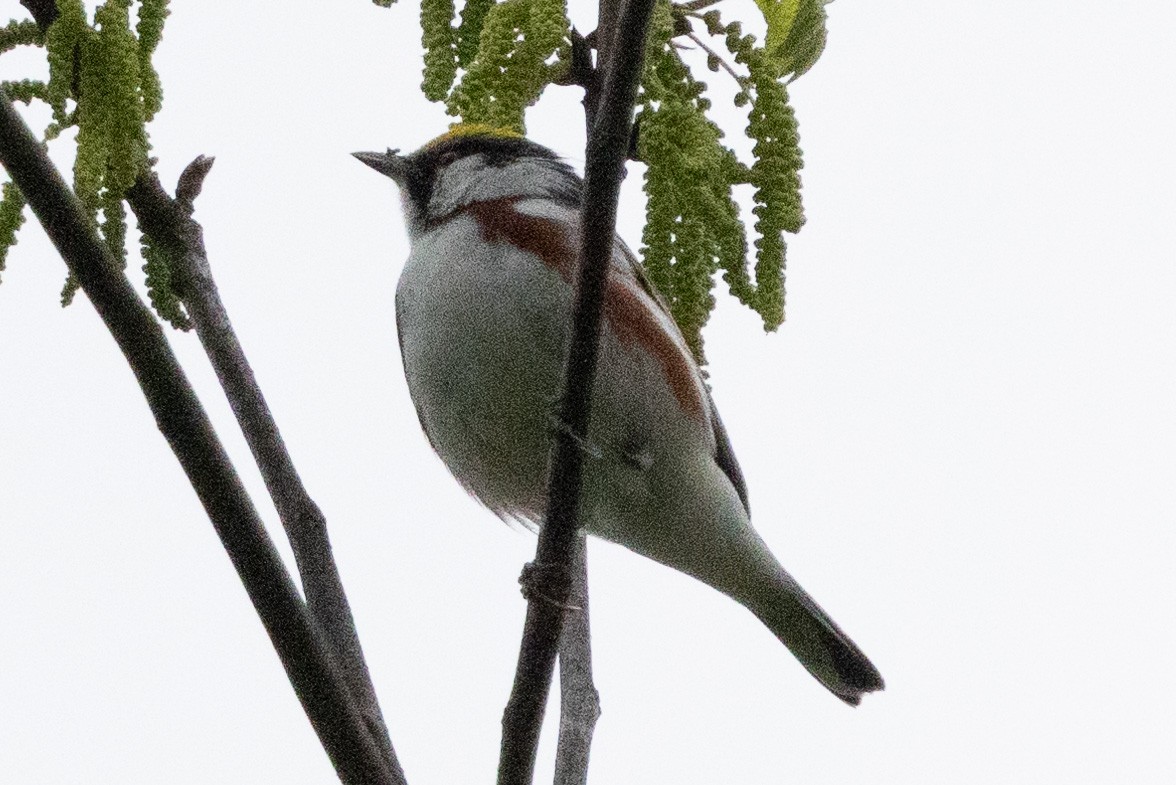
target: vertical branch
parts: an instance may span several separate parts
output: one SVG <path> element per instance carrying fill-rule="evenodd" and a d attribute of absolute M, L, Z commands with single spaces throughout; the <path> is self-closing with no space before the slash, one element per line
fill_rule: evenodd
<path fill-rule="evenodd" d="M 561 712 L 554 778 L 555 785 L 586 785 L 590 748 L 595 725 L 600 715 L 599 696 L 592 678 L 591 644 L 585 537 L 581 534 L 575 541 L 572 566 L 570 604 L 574 609 L 564 621 L 559 643 L 560 706 Z"/>
<path fill-rule="evenodd" d="M 598 0 L 598 22 L 594 37 L 594 41 L 597 54 L 596 66 L 601 74 L 607 73 L 608 67 L 611 62 L 612 47 L 617 35 L 617 29 L 623 9 L 623 0 Z"/>
<path fill-rule="evenodd" d="M 617 54 L 606 73 L 598 113 L 587 144 L 577 284 L 572 314 L 572 328 L 559 415 L 561 426 L 556 435 L 548 492 L 548 506 L 536 551 L 535 569 L 567 578 L 578 525 L 577 511 L 582 479 L 582 442 L 589 422 L 591 393 L 596 366 L 603 297 L 615 237 L 616 205 L 631 133 L 633 109 L 643 62 L 645 36 L 654 0 L 630 0 L 625 6 L 612 47 Z M 569 589 L 568 583 L 554 579 L 542 594 L 530 596 L 514 686 L 504 714 L 498 785 L 529 785 L 533 778 L 535 755 Z"/>
<path fill-rule="evenodd" d="M 561 713 L 554 774 L 554 785 L 586 785 L 593 732 L 601 712 L 599 694 L 594 683 L 592 671 L 591 634 L 586 542 L 582 534 L 576 541 L 571 564 L 571 606 L 576 609 L 564 622 L 559 644 L 560 704 Z M 594 35 L 599 67 L 593 68 L 590 49 L 582 37 L 573 30 L 572 69 L 585 91 L 584 99 L 586 135 L 590 137 L 596 118 L 600 97 L 601 75 L 608 70 L 610 47 L 622 7 L 620 0 L 599 0 L 598 25 Z"/>
<path fill-rule="evenodd" d="M 67 186 L 5 94 L 0 89 L 0 159 L 127 359 L 157 422 L 213 524 L 266 629 L 300 701 L 343 782 L 356 785 L 403 783 L 392 770 L 373 741 L 345 682 L 298 595 L 241 482 L 202 407 L 153 316 L 145 308 L 91 226 L 78 199 Z"/>

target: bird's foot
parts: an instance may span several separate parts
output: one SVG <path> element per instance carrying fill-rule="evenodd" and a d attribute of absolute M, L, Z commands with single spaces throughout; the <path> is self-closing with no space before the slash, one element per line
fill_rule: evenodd
<path fill-rule="evenodd" d="M 523 597 L 528 600 L 538 599 L 567 611 L 580 611 L 582 608 L 557 599 L 571 597 L 572 578 L 566 567 L 558 564 L 543 564 L 528 562 L 523 568 L 519 581 Z"/>

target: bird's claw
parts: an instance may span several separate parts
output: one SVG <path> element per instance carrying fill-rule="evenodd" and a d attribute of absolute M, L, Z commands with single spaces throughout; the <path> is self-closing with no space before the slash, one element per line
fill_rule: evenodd
<path fill-rule="evenodd" d="M 581 611 L 581 607 L 558 600 L 556 597 L 569 597 L 571 592 L 572 580 L 567 567 L 557 564 L 543 564 L 528 562 L 523 568 L 519 581 L 523 597 L 528 601 L 538 599 L 566 611 Z"/>

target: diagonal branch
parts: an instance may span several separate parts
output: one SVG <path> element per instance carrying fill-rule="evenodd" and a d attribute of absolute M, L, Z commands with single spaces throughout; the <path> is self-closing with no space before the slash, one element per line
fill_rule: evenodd
<path fill-rule="evenodd" d="M 643 63 L 645 38 L 654 0 L 630 0 L 625 5 L 610 49 L 616 56 L 608 63 L 598 113 L 587 143 L 577 287 L 572 312 L 572 334 L 567 357 L 554 454 L 548 488 L 548 506 L 534 561 L 539 567 L 567 575 L 578 528 L 577 510 L 582 481 L 582 444 L 590 416 L 590 402 L 597 359 L 604 290 L 614 242 L 617 200 L 629 146 L 635 101 Z M 503 734 L 498 777 L 499 785 L 531 785 L 540 727 L 547 698 L 567 599 L 568 585 L 555 586 L 557 596 L 530 597 L 513 689 L 503 717 Z"/>
<path fill-rule="evenodd" d="M 349 785 L 402 783 L 404 778 L 392 770 L 373 741 L 343 677 L 287 573 L 221 443 L 153 316 L 147 311 L 87 219 L 79 201 L 60 176 L 7 97 L 0 90 L 0 159 L 121 349 L 137 379 L 159 427 L 179 461 L 227 551 L 267 631 L 299 699 L 342 781 Z"/>
<path fill-rule="evenodd" d="M 221 302 L 204 250 L 201 226 L 191 219 L 192 205 L 213 159 L 200 157 L 183 172 L 175 201 L 166 194 L 154 172 L 143 172 L 126 196 L 143 230 L 165 246 L 179 263 L 178 278 L 187 285 L 184 298 L 200 339 L 212 363 L 265 482 L 292 546 L 311 617 L 328 644 L 371 736 L 398 782 L 404 779 L 379 707 L 355 627 L 354 621 L 331 550 L 324 517 L 303 486 Z M 20 0 L 44 31 L 59 16 L 55 0 Z"/>
<path fill-rule="evenodd" d="M 175 288 L 188 311 L 202 345 L 213 366 L 291 543 L 310 613 L 330 645 L 355 700 L 393 771 L 400 770 L 381 712 L 336 563 L 333 558 L 324 515 L 305 489 L 220 297 L 203 242 L 202 226 L 193 219 L 194 200 L 214 160 L 201 155 L 183 171 L 174 200 L 165 192 L 155 172 L 144 173 L 126 195 L 142 231 L 165 248 L 175 267 Z"/>
<path fill-rule="evenodd" d="M 745 79 L 739 75 L 726 60 L 705 43 L 699 36 L 692 31 L 685 35 L 692 41 L 720 66 L 734 79 L 741 89 L 744 89 Z"/>

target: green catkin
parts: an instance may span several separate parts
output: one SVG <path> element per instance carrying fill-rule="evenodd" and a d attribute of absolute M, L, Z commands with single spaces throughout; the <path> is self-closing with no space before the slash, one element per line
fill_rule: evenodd
<path fill-rule="evenodd" d="M 186 331 L 191 329 L 191 323 L 172 285 L 172 261 L 165 251 L 154 244 L 147 234 L 140 235 L 141 255 L 145 262 L 143 267 L 149 300 L 159 316 L 177 329 Z"/>
<path fill-rule="evenodd" d="M 71 305 L 76 295 L 80 288 L 80 282 L 71 270 L 67 275 L 66 280 L 59 296 L 62 307 L 67 307 Z"/>
<path fill-rule="evenodd" d="M 52 108 L 54 122 L 61 126 L 66 126 L 66 102 L 72 91 L 79 64 L 78 49 L 92 32 L 87 22 L 86 12 L 81 0 L 58 0 L 58 17 L 49 28 L 45 36 L 49 69 L 48 102 Z"/>
<path fill-rule="evenodd" d="M 783 231 L 798 232 L 804 221 L 800 192 L 801 184 L 799 172 L 803 164 L 795 115 L 788 101 L 787 91 L 780 78 L 779 65 L 761 48 L 755 47 L 755 36 L 742 36 L 739 23 L 735 22 L 725 28 L 725 43 L 737 62 L 749 68 L 742 93 L 744 105 L 750 104 L 747 135 L 755 141 L 749 181 L 754 186 L 756 247 L 755 288 L 748 302 L 760 315 L 766 330 L 775 330 L 784 320 L 784 277 L 786 248 L 782 235 Z"/>
<path fill-rule="evenodd" d="M 421 10 L 422 43 L 424 50 L 424 61 L 422 91 L 430 101 L 444 100 L 453 84 L 457 70 L 455 47 L 456 32 L 452 24 L 455 12 L 453 0 L 422 0 Z"/>
<path fill-rule="evenodd" d="M 17 232 L 25 220 L 23 212 L 25 201 L 18 187 L 13 182 L 4 182 L 0 199 L 0 274 L 6 269 L 6 260 L 9 249 L 17 243 Z"/>
<path fill-rule="evenodd" d="M 105 106 L 110 144 L 104 185 L 120 200 L 136 179 L 146 163 L 149 150 L 144 126 L 145 122 L 144 108 L 140 92 L 139 44 L 130 28 L 129 11 L 130 0 L 108 0 L 96 13 L 95 21 L 100 27 L 99 37 L 104 67 L 101 99 Z"/>
<path fill-rule="evenodd" d="M 122 197 L 118 192 L 106 188 L 101 195 L 101 211 L 102 219 L 99 226 L 101 233 L 112 256 L 121 269 L 125 269 L 127 261 L 126 252 L 126 236 L 127 230 L 125 210 Z"/>
<path fill-rule="evenodd" d="M 26 79 L 17 81 L 5 81 L 0 83 L 10 100 L 29 104 L 36 99 L 49 103 L 48 85 L 44 81 Z"/>
<path fill-rule="evenodd" d="M 11 20 L 8 24 L 0 28 L 0 54 L 9 51 L 19 46 L 26 45 L 40 46 L 44 44 L 44 35 L 38 25 L 30 20 Z"/>
<path fill-rule="evenodd" d="M 149 123 L 161 108 L 163 95 L 159 76 L 151 61 L 152 56 L 162 37 L 162 32 L 166 18 L 170 13 L 168 6 L 169 0 L 142 0 L 139 10 L 136 31 L 138 42 L 138 62 L 144 121 Z"/>
<path fill-rule="evenodd" d="M 58 17 L 43 34 L 34 22 L 13 22 L 0 29 L 0 52 L 22 44 L 45 44 L 49 69 L 48 83 L 26 80 L 5 84 L 6 91 L 17 101 L 45 100 L 53 110 L 53 119 L 45 130 L 44 142 L 55 139 L 67 128 L 77 126 L 74 167 L 74 190 L 93 226 L 100 231 L 113 257 L 125 266 L 127 226 L 124 195 L 149 164 L 150 145 L 145 125 L 162 107 L 162 89 L 151 59 L 161 39 L 170 0 L 139 0 L 134 30 L 130 18 L 132 0 L 107 0 L 95 9 L 91 26 L 83 0 L 57 0 Z M 166 278 L 161 278 L 157 266 L 160 256 L 155 254 L 148 286 L 159 315 L 181 329 L 187 319 Z M 0 258 L 13 243 L 22 218 L 23 200 L 14 186 L 5 185 L 0 207 Z M 70 304 L 79 286 L 72 273 L 62 289 L 62 305 Z"/>
<path fill-rule="evenodd" d="M 457 42 L 456 49 L 458 67 L 466 68 L 474 59 L 478 53 L 479 43 L 486 16 L 495 3 L 495 0 L 467 0 L 461 14 L 461 20 L 457 32 Z"/>
<path fill-rule="evenodd" d="M 144 123 L 158 109 L 162 94 L 149 59 L 160 39 L 167 8 L 167 0 L 148 0 L 140 6 L 137 30 L 132 32 L 130 21 L 130 0 L 108 0 L 95 10 L 93 27 L 86 23 L 85 10 L 77 0 L 59 0 L 59 18 L 49 29 L 50 70 L 49 97 L 54 109 L 54 122 L 46 132 L 47 138 L 58 135 L 64 127 L 75 123 L 78 128 L 74 169 L 74 189 L 93 224 L 100 230 L 113 256 L 125 266 L 126 212 L 122 203 L 126 192 L 148 164 L 149 144 Z M 62 304 L 70 304 L 78 286 L 72 274 L 62 290 Z M 76 85 L 77 109 L 66 115 L 65 104 Z"/>
<path fill-rule="evenodd" d="M 462 79 L 447 99 L 447 112 L 463 122 L 510 129 L 525 134 L 524 110 L 536 102 L 551 79 L 554 68 L 548 61 L 566 48 L 570 29 L 564 0 L 506 0 L 490 7 L 482 26 L 477 53 Z"/>
<path fill-rule="evenodd" d="M 101 83 L 96 94 L 82 91 L 82 105 L 97 99 L 101 102 L 101 120 L 105 129 L 105 171 L 101 174 L 102 190 L 98 200 L 103 216 L 100 228 L 111 254 L 125 267 L 126 219 L 122 199 L 146 164 L 148 152 L 143 103 L 140 93 L 139 50 L 138 41 L 130 29 L 129 0 L 108 0 L 95 12 L 95 24 L 99 29 L 96 47 L 103 68 L 97 80 L 86 80 L 93 90 L 95 82 Z"/>
<path fill-rule="evenodd" d="M 731 198 L 731 186 L 746 179 L 745 170 L 721 141 L 723 133 L 706 115 L 711 103 L 704 96 L 706 84 L 694 79 L 671 42 L 676 30 L 670 4 L 664 1 L 655 6 L 640 99 L 638 155 L 647 165 L 644 188 L 647 198 L 647 219 L 642 241 L 643 258 L 652 281 L 666 299 L 674 317 L 696 357 L 703 360 L 701 331 L 714 307 L 713 276 L 718 269 L 744 270 L 747 243 L 736 205 Z"/>
<path fill-rule="evenodd" d="M 100 206 L 100 195 L 105 177 L 110 144 L 110 130 L 109 113 L 104 102 L 105 82 L 103 78 L 106 52 L 96 31 L 86 26 L 78 36 L 77 47 L 80 70 L 78 77 L 80 99 L 75 114 L 77 127 L 76 150 L 73 173 L 74 190 L 93 226 L 98 227 L 97 214 Z M 71 271 L 60 293 L 63 307 L 71 304 L 80 284 Z"/>

